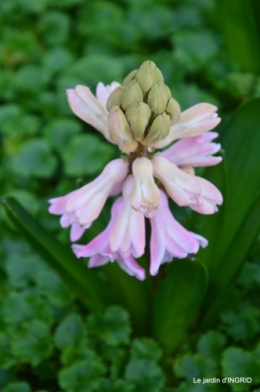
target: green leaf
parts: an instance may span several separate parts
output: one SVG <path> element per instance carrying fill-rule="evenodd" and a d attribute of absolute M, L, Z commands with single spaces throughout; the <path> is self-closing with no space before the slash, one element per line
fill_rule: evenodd
<path fill-rule="evenodd" d="M 224 36 L 227 51 L 230 58 L 235 64 L 239 65 L 241 70 L 256 73 L 260 71 L 260 53 L 259 49 L 260 45 L 260 38 L 259 33 L 257 30 L 257 23 L 259 15 L 252 7 L 253 1 L 235 0 L 226 1 L 224 0 L 219 0 L 217 3 L 217 16 L 219 21 L 219 25 L 222 29 Z"/>
<path fill-rule="evenodd" d="M 63 369 L 59 372 L 58 377 L 60 387 L 64 389 L 65 392 L 76 392 L 80 391 L 85 392 L 91 392 L 98 389 L 100 382 L 100 377 L 104 371 L 104 366 L 99 362 L 95 361 L 78 361 L 71 366 Z"/>
<path fill-rule="evenodd" d="M 64 306 L 68 305 L 72 301 L 74 297 L 68 286 L 66 285 L 55 271 L 50 270 L 46 270 L 40 271 L 37 276 L 36 279 L 37 284 L 41 291 L 47 298 L 51 304 L 58 306 Z"/>
<path fill-rule="evenodd" d="M 203 264 L 198 260 L 175 260 L 166 268 L 166 278 L 160 282 L 155 298 L 153 318 L 153 333 L 156 338 L 164 347 L 166 351 L 171 352 L 177 348 L 188 332 L 195 320 L 207 286 L 207 272 Z"/>
<path fill-rule="evenodd" d="M 65 165 L 65 173 L 70 176 L 77 176 L 92 175 L 97 174 L 104 168 L 105 164 L 109 162 L 113 156 L 114 152 L 114 147 L 107 143 L 100 140 L 97 136 L 90 134 L 85 135 L 79 135 L 73 138 L 68 145 L 65 150 L 63 156 L 64 161 Z"/>
<path fill-rule="evenodd" d="M 84 2 L 84 0 L 53 0 L 52 2 L 52 6 L 54 6 L 58 8 L 68 8 L 72 6 L 78 5 Z"/>
<path fill-rule="evenodd" d="M 54 48 L 49 50 L 46 54 L 43 60 L 43 65 L 52 72 L 59 72 L 69 67 L 73 60 L 73 56 L 71 52 L 63 47 L 56 47 Z"/>
<path fill-rule="evenodd" d="M 39 139 L 33 139 L 35 140 L 30 140 L 23 144 L 16 154 L 12 158 L 10 164 L 12 169 L 15 173 L 19 175 L 36 177 L 43 178 L 47 178 L 51 176 L 54 172 L 57 166 L 57 162 L 55 157 L 51 152 L 48 144 L 46 141 Z"/>
<path fill-rule="evenodd" d="M 28 252 L 24 254 L 18 250 L 18 252 L 13 249 L 6 258 L 6 261 L 4 265 L 4 269 L 8 277 L 8 281 L 11 286 L 15 288 L 24 288 L 35 282 L 37 279 L 37 274 L 40 272 L 38 271 L 44 269 L 47 267 L 43 264 L 42 260 L 35 255 Z"/>
<path fill-rule="evenodd" d="M 223 258 L 219 260 L 213 259 L 213 262 L 216 267 L 210 283 L 209 286 L 208 293 L 205 298 L 204 309 L 205 309 L 204 318 L 202 321 L 202 327 L 206 327 L 212 323 L 226 301 L 225 297 L 231 281 L 235 278 L 240 266 L 245 259 L 259 231 L 260 225 L 260 197 L 259 195 L 254 203 L 253 203 L 239 229 L 235 238 L 231 243 L 227 252 Z M 227 230 L 232 223 L 230 222 L 223 230 Z M 228 259 L 228 263 L 224 262 Z"/>
<path fill-rule="evenodd" d="M 12 349 L 12 353 L 22 362 L 29 363 L 33 366 L 38 365 L 43 359 L 47 358 L 51 355 L 52 351 L 52 347 L 50 331 L 48 326 L 44 322 L 37 320 L 33 320 L 23 324 L 21 329 L 14 334 L 11 345 Z"/>
<path fill-rule="evenodd" d="M 15 383 L 11 383 L 5 388 L 4 388 L 3 392 L 31 392 L 32 390 L 30 386 L 30 385 L 25 382 L 13 382 Z"/>
<path fill-rule="evenodd" d="M 42 17 L 38 25 L 37 25 L 40 31 L 43 36 L 46 43 L 50 45 L 58 45 L 63 43 L 67 39 L 69 32 L 70 25 L 70 21 L 69 16 L 64 13 L 54 10 L 49 11 L 41 14 Z"/>
<path fill-rule="evenodd" d="M 258 149 L 258 141 L 260 144 L 260 133 L 255 131 L 258 129 L 260 120 L 260 99 L 256 99 L 250 101 L 239 108 L 221 130 L 221 142 L 225 152 L 228 175 L 229 192 L 228 199 L 224 201 L 226 210 L 225 217 L 218 241 L 219 246 L 216 248 L 215 257 L 217 261 L 223 257 L 242 224 L 259 191 L 260 181 L 259 164 L 260 166 L 260 157 Z M 239 252 L 245 247 L 238 247 Z M 224 263 L 228 265 L 231 263 Z"/>
<path fill-rule="evenodd" d="M 221 140 L 225 153 L 228 178 L 228 194 L 224 194 L 224 203 L 219 213 L 206 217 L 199 216 L 194 220 L 202 230 L 197 230 L 201 234 L 205 234 L 209 241 L 208 249 L 201 250 L 198 255 L 206 263 L 209 273 L 209 285 L 204 305 L 204 317 L 203 326 L 209 326 L 225 300 L 225 291 L 237 273 L 249 250 L 260 228 L 260 199 L 258 195 L 260 184 L 260 157 L 257 146 L 260 141 L 260 133 L 255 131 L 259 128 L 260 118 L 260 99 L 255 99 L 245 104 L 234 113 L 229 120 L 221 128 Z M 205 175 L 206 179 L 225 189 L 221 184 L 225 183 L 224 177 L 217 179 L 216 175 L 218 168 L 206 170 Z M 193 230 L 197 231 L 195 225 Z"/>
<path fill-rule="evenodd" d="M 161 368 L 152 361 L 144 359 L 132 359 L 128 364 L 125 370 L 125 377 L 126 381 L 133 383 L 138 391 L 147 392 L 158 392 L 163 386 L 165 381 L 165 377 L 162 372 Z"/>
<path fill-rule="evenodd" d="M 260 286 L 260 264 L 252 263 L 245 263 L 242 268 L 238 279 L 238 283 L 247 293 L 249 292 L 258 291 Z"/>
<path fill-rule="evenodd" d="M 85 342 L 83 340 L 82 344 L 76 346 L 74 345 L 69 346 L 62 351 L 61 356 L 61 361 L 64 366 L 70 366 L 76 362 L 83 360 L 89 361 L 92 362 L 99 361 L 99 358 L 96 353 L 92 349 L 88 348 L 84 345 Z"/>
<path fill-rule="evenodd" d="M 238 309 L 230 310 L 220 313 L 220 318 L 222 322 L 222 329 L 232 338 L 236 341 L 252 338 L 253 336 L 257 335 L 259 331 L 260 319 L 260 309 L 245 302 L 239 305 Z"/>
<path fill-rule="evenodd" d="M 1 105 L 0 110 L 0 116 L 1 126 L 2 126 L 7 122 L 12 119 L 12 118 L 21 116 L 22 112 L 23 114 L 21 107 L 15 104 L 4 104 L 6 105 Z"/>
<path fill-rule="evenodd" d="M 88 316 L 87 323 L 87 332 L 92 335 L 97 337 L 106 343 L 115 346 L 128 343 L 129 341 L 131 330 L 129 317 L 126 311 L 117 306 L 113 306 L 108 309 L 103 315 L 92 315 Z"/>
<path fill-rule="evenodd" d="M 121 380 L 119 379 L 114 382 L 113 387 L 114 388 L 113 391 L 116 392 L 134 392 L 135 390 L 135 386 L 131 383 L 124 381 L 126 380 Z"/>
<path fill-rule="evenodd" d="M 54 338 L 54 342 L 56 346 L 61 350 L 63 350 L 70 346 L 75 346 L 84 345 L 86 341 L 86 337 L 84 325 L 82 318 L 78 315 L 73 313 L 68 316 L 60 323 L 55 332 Z"/>
<path fill-rule="evenodd" d="M 49 142 L 54 147 L 58 150 L 60 154 L 63 154 L 64 150 L 72 138 L 74 138 L 80 132 L 81 128 L 81 124 L 77 121 L 69 118 L 64 118 L 66 119 L 60 118 L 62 119 L 56 119 L 48 124 L 43 130 L 44 135 Z"/>
<path fill-rule="evenodd" d="M 116 346 L 112 346 L 105 343 L 104 342 L 101 346 L 100 344 L 99 354 L 104 362 L 108 363 L 110 367 L 110 376 L 112 380 L 116 380 L 121 377 L 127 360 L 128 360 L 129 356 L 128 347 Z"/>
<path fill-rule="evenodd" d="M 199 102 L 206 102 L 219 106 L 220 103 L 216 97 L 209 92 L 207 92 L 195 84 L 193 83 L 180 83 L 175 86 L 174 84 L 174 96 L 179 103 L 181 107 L 182 111 L 198 103 Z"/>
<path fill-rule="evenodd" d="M 104 287 L 101 282 L 96 277 L 92 271 L 88 271 L 82 262 L 76 259 L 72 254 L 72 253 L 59 243 L 49 234 L 12 198 L 7 198 L 2 203 L 8 215 L 20 231 L 28 240 L 36 250 L 49 263 L 51 267 L 58 271 L 68 285 L 82 301 L 84 304 L 95 312 L 97 312 L 103 307 L 102 300 L 108 297 L 108 292 L 104 293 Z"/>
<path fill-rule="evenodd" d="M 13 189 L 11 190 L 6 192 L 6 196 L 15 198 L 24 208 L 30 210 L 34 217 L 36 213 L 39 212 L 39 203 L 36 195 L 26 190 L 20 189 Z"/>
<path fill-rule="evenodd" d="M 7 369 L 11 367 L 16 364 L 16 359 L 11 352 L 10 341 L 10 337 L 6 334 L 4 333 L 0 333 L 0 369 Z"/>
<path fill-rule="evenodd" d="M 207 333 L 202 335 L 199 339 L 197 346 L 197 350 L 200 355 L 213 359 L 218 362 L 219 362 L 221 356 L 223 351 L 223 349 L 227 342 L 225 335 L 218 331 L 208 331 Z"/>
<path fill-rule="evenodd" d="M 77 77 L 79 81 L 81 80 L 83 85 L 89 85 L 96 88 L 97 83 L 101 81 L 106 84 L 110 83 L 114 80 L 119 82 L 123 80 L 124 77 L 123 72 L 123 66 L 121 62 L 113 56 L 99 53 L 99 54 L 88 55 L 88 56 L 82 58 L 70 67 L 69 74 Z"/>
<path fill-rule="evenodd" d="M 194 355 L 189 353 L 177 359 L 174 363 L 174 372 L 177 377 L 184 378 L 188 381 L 192 381 L 194 377 L 202 379 L 203 377 L 212 378 L 218 376 L 218 372 L 217 363 L 211 359 L 205 357 L 198 354 Z"/>
<path fill-rule="evenodd" d="M 223 388 L 223 384 L 206 384 L 208 383 L 200 384 L 194 384 L 190 382 L 192 381 L 185 381 L 187 382 L 182 382 L 177 389 L 171 390 L 173 389 L 169 389 L 169 392 L 220 392 L 225 391 L 227 390 Z M 165 392 L 168 392 L 168 389 L 166 389 Z M 164 392 L 164 391 L 165 390 L 161 391 Z"/>
<path fill-rule="evenodd" d="M 252 377 L 252 383 L 247 384 L 239 383 L 235 383 L 230 385 L 233 391 L 237 392 L 244 391 L 248 391 L 251 389 L 251 385 L 257 385 L 260 381 L 260 376 L 259 372 L 260 364 L 260 359 L 252 352 L 248 352 L 240 348 L 234 347 L 230 347 L 224 351 L 222 360 L 223 374 L 224 377 L 242 377 L 239 375 L 243 375 L 243 377 Z"/>
<path fill-rule="evenodd" d="M 219 55 L 219 44 L 216 39 L 215 35 L 214 35 L 209 31 L 201 31 L 197 32 L 184 30 L 174 35 L 174 40 L 175 48 L 174 55 L 177 61 L 180 62 L 183 67 L 187 68 L 188 71 L 196 71 L 203 66 L 205 66 L 205 62 L 212 60 L 215 56 Z"/>
<path fill-rule="evenodd" d="M 130 351 L 133 359 L 147 359 L 152 361 L 157 362 L 159 361 L 162 355 L 162 351 L 159 346 L 154 340 L 147 338 L 144 338 L 140 339 L 135 339 L 132 343 Z"/>
<path fill-rule="evenodd" d="M 111 380 L 110 380 L 107 378 L 101 378 L 99 387 L 99 391 L 102 392 L 112 392 L 113 388 L 112 390 L 112 384 Z"/>
<path fill-rule="evenodd" d="M 48 304 L 40 297 L 34 294 L 29 293 L 25 292 L 20 293 L 16 292 L 11 292 L 5 299 L 3 305 L 3 320 L 9 325 L 16 330 L 20 328 L 22 323 L 26 322 L 30 320 L 36 319 L 44 321 L 50 325 L 52 321 L 52 313 L 50 308 Z"/>
<path fill-rule="evenodd" d="M 15 74 L 14 82 L 16 86 L 16 88 L 24 92 L 28 92 L 37 93 L 39 88 L 43 88 L 49 81 L 50 75 L 47 69 L 31 64 L 27 64 L 19 68 Z"/>

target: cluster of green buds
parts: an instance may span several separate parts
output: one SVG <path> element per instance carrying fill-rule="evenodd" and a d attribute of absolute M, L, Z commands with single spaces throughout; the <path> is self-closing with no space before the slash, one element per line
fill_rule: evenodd
<path fill-rule="evenodd" d="M 134 151 L 140 144 L 147 147 L 153 146 L 159 141 L 166 138 L 170 131 L 170 127 L 179 120 L 181 112 L 178 102 L 172 97 L 170 89 L 164 82 L 163 75 L 154 62 L 150 61 L 146 61 L 141 65 L 139 69 L 130 72 L 124 80 L 123 85 L 116 88 L 110 95 L 107 101 L 107 109 L 109 113 L 108 122 L 109 135 L 114 142 L 119 145 L 120 149 L 127 153 Z"/>

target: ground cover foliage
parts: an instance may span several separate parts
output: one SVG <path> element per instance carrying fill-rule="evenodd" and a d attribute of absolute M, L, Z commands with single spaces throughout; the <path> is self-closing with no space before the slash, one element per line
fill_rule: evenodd
<path fill-rule="evenodd" d="M 28 0 L 2 0 L 0 4 L 0 27 L 2 39 L 0 43 L 0 138 L 0 185 L 1 199 L 12 195 L 53 236 L 65 246 L 69 244 L 68 230 L 60 230 L 58 218 L 47 213 L 47 200 L 51 197 L 63 194 L 93 179 L 110 159 L 118 156 L 117 149 L 105 142 L 101 135 L 72 115 L 65 98 L 65 89 L 78 84 L 89 85 L 93 91 L 100 80 L 107 84 L 114 80 L 121 82 L 126 74 L 149 58 L 160 67 L 173 94 L 183 109 L 199 102 L 205 101 L 218 105 L 224 124 L 219 128 L 226 154 L 231 150 L 228 138 L 223 132 L 232 112 L 249 99 L 260 97 L 259 61 L 257 63 L 258 26 L 252 27 L 251 13 L 259 11 L 257 2 L 251 1 L 249 10 L 238 2 L 240 15 L 247 15 L 240 23 L 240 31 L 246 31 L 243 42 L 236 42 L 232 31 L 236 31 L 236 20 L 226 20 L 226 14 L 232 11 L 233 1 L 226 5 L 209 0 L 128 1 L 42 0 L 35 2 Z M 24 240 L 2 207 L 0 211 L 1 250 L 0 273 L 0 390 L 4 392 L 82 392 L 86 391 L 147 392 L 258 391 L 260 360 L 259 328 L 260 324 L 259 296 L 260 278 L 260 244 L 257 238 L 252 246 L 258 225 L 250 226 L 253 237 L 238 255 L 229 247 L 229 260 L 239 260 L 247 255 L 247 263 L 237 269 L 237 282 L 225 295 L 225 303 L 216 304 L 218 318 L 211 318 L 209 304 L 205 303 L 204 325 L 194 327 L 173 353 L 166 353 L 161 342 L 149 333 L 138 333 L 130 312 L 120 305 L 107 306 L 102 315 L 88 311 L 62 278 Z M 252 377 L 253 384 L 200 385 L 192 383 L 193 377 Z M 213 240 L 218 234 L 213 228 L 210 233 L 203 220 L 191 218 L 185 209 L 174 209 L 176 218 Z M 84 240 L 88 241 L 103 229 L 108 221 L 111 203 L 108 202 L 101 216 L 85 234 Z M 228 279 L 230 272 L 223 264 L 214 269 L 209 262 L 212 250 L 207 249 L 199 255 L 213 274 L 224 272 Z M 259 108 L 259 100 L 240 111 L 240 123 Z M 229 213 L 246 229 L 245 214 L 237 214 L 237 207 Z M 215 176 L 216 182 L 222 182 L 211 167 L 204 172 L 205 176 Z M 247 211 L 255 200 L 255 192 L 241 210 Z M 235 187 L 236 173 L 242 171 L 237 163 L 231 188 Z M 248 193 L 246 171 L 242 185 L 244 192 Z M 227 225 L 228 232 L 234 231 L 235 245 L 240 242 L 235 231 Z M 236 159 L 227 157 L 228 171 Z M 217 295 L 213 281 L 211 296 Z M 239 56 L 234 49 L 237 45 L 243 55 Z M 239 201 L 244 197 L 244 193 L 238 193 Z M 221 219 L 221 213 L 212 219 Z M 231 194 L 231 204 L 236 203 Z M 237 135 L 236 143 L 242 143 Z"/>

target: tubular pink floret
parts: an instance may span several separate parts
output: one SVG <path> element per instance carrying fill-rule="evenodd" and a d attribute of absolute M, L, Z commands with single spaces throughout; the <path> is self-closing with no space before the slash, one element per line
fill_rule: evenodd
<path fill-rule="evenodd" d="M 189 165 L 193 167 L 199 167 L 212 166 L 217 164 L 222 161 L 222 157 L 211 156 L 216 153 L 221 149 L 221 145 L 216 143 L 211 143 L 211 141 L 219 135 L 214 132 L 208 132 L 208 133 L 191 138 L 182 139 L 177 141 L 177 142 L 167 149 L 163 151 L 161 155 L 178 166 Z"/>
<path fill-rule="evenodd" d="M 132 207 L 137 211 L 142 212 L 146 217 L 151 218 L 156 212 L 158 208 L 160 196 L 160 193 L 158 188 L 154 181 L 153 174 L 153 166 L 151 161 L 145 157 L 140 158 L 136 158 L 132 165 L 133 179 L 134 180 L 132 189 L 130 195 L 130 203 Z"/>
<path fill-rule="evenodd" d="M 191 175 L 180 169 L 173 163 L 169 162 L 166 158 L 160 155 L 158 155 L 153 158 L 154 172 L 155 176 L 161 181 L 170 197 L 180 206 L 188 206 L 197 211 L 204 214 L 211 214 L 216 212 L 216 205 L 222 204 L 223 200 L 222 195 L 216 187 L 208 181 L 199 177 Z"/>
<path fill-rule="evenodd" d="M 199 251 L 199 246 L 205 247 L 208 243 L 206 239 L 193 233 L 188 231 L 175 220 L 168 206 L 168 201 L 164 192 L 160 191 L 161 195 L 161 199 L 158 211 L 158 213 L 150 220 L 152 229 L 150 248 L 151 257 L 150 270 L 150 274 L 154 276 L 158 273 L 160 265 L 164 263 L 171 262 L 174 257 L 183 258 L 187 257 L 190 254 L 195 254 Z"/>
<path fill-rule="evenodd" d="M 158 142 L 155 146 L 157 148 L 162 148 L 173 142 L 175 140 L 184 138 L 193 137 L 203 134 L 211 130 L 217 126 L 221 120 L 216 112 L 218 107 L 207 103 L 199 103 L 181 113 L 181 117 L 179 121 L 171 127 L 169 135 L 164 139 Z"/>
<path fill-rule="evenodd" d="M 123 181 L 127 174 L 128 170 L 128 164 L 121 159 L 117 159 L 112 161 L 105 167 L 103 171 L 95 180 L 79 189 L 69 193 L 68 195 L 48 200 L 52 204 L 49 208 L 49 212 L 56 215 L 62 215 L 60 222 L 62 227 L 67 227 L 72 225 L 71 232 L 71 240 L 74 241 L 78 240 L 84 232 L 99 215 L 108 197 L 118 193 L 122 190 Z"/>

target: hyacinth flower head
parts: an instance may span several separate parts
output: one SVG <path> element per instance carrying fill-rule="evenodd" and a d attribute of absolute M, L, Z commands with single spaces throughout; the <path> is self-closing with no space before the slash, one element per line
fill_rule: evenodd
<path fill-rule="evenodd" d="M 212 156 L 221 149 L 220 144 L 212 142 L 219 134 L 210 131 L 219 124 L 220 120 L 217 114 L 217 107 L 207 103 L 200 103 L 182 112 L 178 103 L 172 96 L 170 89 L 164 82 L 163 74 L 152 61 L 146 61 L 136 70 L 130 72 L 121 85 L 115 82 L 108 86 L 98 83 L 95 97 L 88 87 L 79 85 L 74 89 L 67 90 L 68 102 L 73 112 L 82 120 L 91 125 L 105 137 L 109 142 L 117 145 L 122 156 L 108 163 L 102 172 L 95 180 L 68 194 L 50 200 L 49 212 L 61 216 L 60 221 L 62 227 L 71 226 L 71 241 L 76 242 L 98 217 L 108 197 L 118 195 L 112 207 L 110 221 L 106 229 L 86 245 L 73 244 L 72 249 L 77 257 L 90 257 L 88 268 L 94 268 L 110 262 L 117 262 L 123 270 L 141 280 L 145 279 L 145 270 L 135 261 L 145 253 L 145 218 L 150 220 L 151 229 L 150 248 L 150 275 L 156 275 L 162 263 L 171 262 L 175 257 L 184 258 L 191 254 L 196 254 L 201 246 L 207 246 L 207 240 L 199 235 L 187 230 L 176 221 L 169 208 L 168 199 L 171 198 L 178 206 L 187 206 L 200 214 L 214 214 L 222 203 L 222 195 L 212 183 L 195 175 L 195 167 L 210 166 L 218 164 L 223 158 Z"/>

